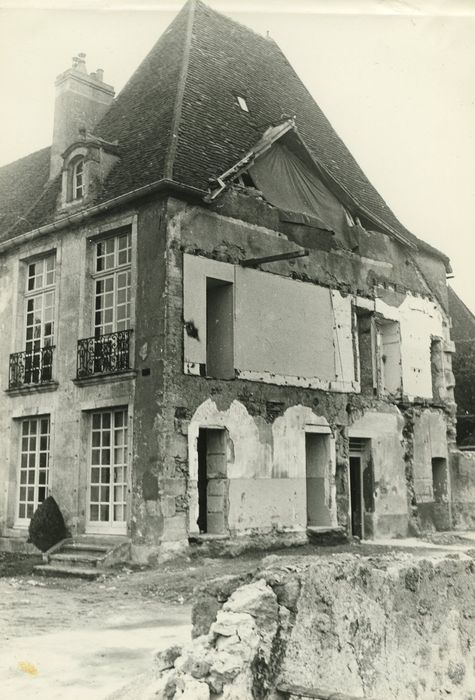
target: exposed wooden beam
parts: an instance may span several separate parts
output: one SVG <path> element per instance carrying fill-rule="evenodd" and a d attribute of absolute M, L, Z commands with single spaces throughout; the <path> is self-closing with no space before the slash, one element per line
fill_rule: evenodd
<path fill-rule="evenodd" d="M 251 258 L 240 261 L 241 266 L 246 267 L 255 267 L 261 264 L 280 261 L 293 259 L 295 258 L 304 257 L 309 255 L 309 249 L 302 249 L 300 250 L 268 256 L 256 258 Z"/>

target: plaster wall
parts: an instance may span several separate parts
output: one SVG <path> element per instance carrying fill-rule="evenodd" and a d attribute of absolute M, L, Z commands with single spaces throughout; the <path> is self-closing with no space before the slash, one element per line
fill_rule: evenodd
<path fill-rule="evenodd" d="M 235 368 L 240 377 L 274 382 L 279 379 L 289 385 L 301 383 L 339 390 L 355 390 L 355 372 L 353 351 L 351 298 L 342 296 L 339 292 L 272 274 L 201 257 L 184 254 L 184 317 L 186 326 L 184 335 L 185 369 L 196 372 L 198 367 L 206 365 L 206 277 L 212 277 L 234 284 L 234 348 Z M 188 330 L 193 326 L 193 334 Z"/>
<path fill-rule="evenodd" d="M 273 530 L 303 530 L 307 527 L 306 474 L 306 460 L 305 431 L 328 436 L 329 446 L 321 470 L 323 495 L 322 500 L 326 508 L 325 521 L 322 525 L 336 524 L 335 479 L 335 445 L 327 420 L 303 406 L 293 406 L 271 424 L 258 417 L 251 416 L 243 404 L 235 400 L 227 410 L 219 410 L 213 400 L 207 399 L 195 412 L 188 426 L 189 496 L 189 527 L 191 533 L 197 533 L 198 503 L 198 462 L 197 441 L 200 428 L 226 428 L 229 442 L 227 471 L 229 504 L 228 509 L 228 528 L 231 533 L 242 534 L 258 529 L 263 532 Z"/>
<path fill-rule="evenodd" d="M 414 490 L 418 503 L 425 503 L 434 501 L 432 478 L 432 458 L 439 458 L 448 459 L 447 435 L 447 423 L 443 414 L 426 411 L 414 418 L 414 441 L 413 454 Z"/>
<path fill-rule="evenodd" d="M 409 517 L 407 502 L 407 491 L 402 430 L 404 426 L 404 420 L 397 408 L 393 407 L 390 412 L 385 413 L 369 410 L 362 416 L 354 421 L 348 429 L 348 437 L 353 438 L 365 438 L 371 441 L 371 455 L 374 473 L 374 514 L 373 529 L 376 537 L 393 536 L 407 536 Z"/>
<path fill-rule="evenodd" d="M 399 322 L 401 341 L 401 363 L 403 390 L 404 395 L 410 399 L 423 398 L 431 399 L 433 395 L 431 367 L 431 342 L 433 337 L 443 339 L 448 337 L 447 322 L 444 326 L 444 319 L 439 305 L 430 299 L 407 294 L 397 306 L 390 305 L 381 299 L 375 299 L 375 311 L 382 314 L 386 318 Z"/>

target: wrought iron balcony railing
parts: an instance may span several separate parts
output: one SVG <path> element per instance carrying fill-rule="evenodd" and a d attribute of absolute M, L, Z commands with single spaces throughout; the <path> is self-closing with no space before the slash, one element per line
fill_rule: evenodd
<path fill-rule="evenodd" d="M 11 354 L 9 366 L 9 389 L 21 388 L 23 386 L 43 384 L 52 381 L 52 373 L 54 345 L 50 345 L 37 350 L 25 351 Z"/>
<path fill-rule="evenodd" d="M 119 373 L 130 369 L 130 341 L 132 330 L 129 329 L 99 336 L 79 340 L 77 350 L 77 378 L 82 379 L 95 375 Z"/>

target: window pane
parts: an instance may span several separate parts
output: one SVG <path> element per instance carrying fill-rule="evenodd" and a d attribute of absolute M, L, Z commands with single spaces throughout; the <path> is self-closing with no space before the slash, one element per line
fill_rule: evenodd
<path fill-rule="evenodd" d="M 93 521 L 98 521 L 99 519 L 99 506 L 97 505 L 91 505 L 90 508 L 90 520 Z"/>
<path fill-rule="evenodd" d="M 41 502 L 46 498 L 48 491 L 49 434 L 49 419 L 44 417 L 39 419 L 28 419 L 22 422 L 22 433 L 20 463 L 20 488 L 18 510 L 18 517 L 23 518 L 29 518 Z"/>

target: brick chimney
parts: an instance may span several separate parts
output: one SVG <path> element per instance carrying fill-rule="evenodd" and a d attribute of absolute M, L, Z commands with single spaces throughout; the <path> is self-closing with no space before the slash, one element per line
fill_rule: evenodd
<path fill-rule="evenodd" d="M 63 162 L 62 155 L 68 146 L 81 139 L 80 132 L 84 133 L 92 130 L 107 110 L 114 97 L 114 88 L 103 81 L 103 69 L 98 69 L 92 74 L 87 73 L 84 53 L 79 53 L 72 61 L 72 67 L 58 76 L 55 83 L 56 91 L 53 136 L 50 165 L 50 179 L 55 178 L 61 171 Z"/>

